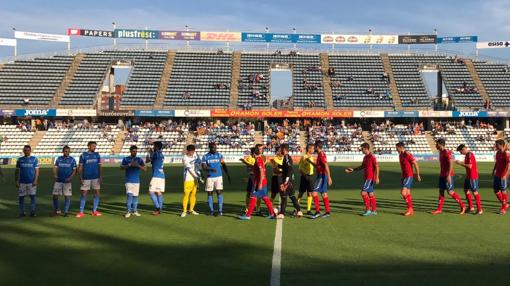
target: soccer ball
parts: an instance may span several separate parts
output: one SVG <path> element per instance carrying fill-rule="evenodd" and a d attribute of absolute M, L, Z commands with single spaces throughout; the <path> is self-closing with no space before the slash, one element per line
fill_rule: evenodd
<path fill-rule="evenodd" d="M 280 207 L 274 207 L 273 210 L 276 216 L 277 215 L 278 215 L 280 211 L 279 208 Z"/>

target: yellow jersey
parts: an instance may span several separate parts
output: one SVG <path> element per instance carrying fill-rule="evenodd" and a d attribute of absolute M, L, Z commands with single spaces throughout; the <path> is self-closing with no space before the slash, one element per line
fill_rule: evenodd
<path fill-rule="evenodd" d="M 300 170 L 302 174 L 309 175 L 314 175 L 315 171 L 314 170 L 314 165 L 310 163 L 307 159 L 310 158 L 311 162 L 315 162 L 315 157 L 306 154 L 302 156 L 300 161 L 299 164 L 299 170 Z"/>
<path fill-rule="evenodd" d="M 278 166 L 282 166 L 283 164 L 283 157 L 274 156 L 276 157 L 272 158 L 273 162 L 271 162 L 272 166 L 272 172 L 273 176 L 278 176 L 282 174 L 282 168 Z"/>
<path fill-rule="evenodd" d="M 245 162 L 250 166 L 247 166 L 247 170 L 251 175 L 253 172 L 253 166 L 255 165 L 256 159 L 253 155 L 250 155 L 245 158 Z"/>

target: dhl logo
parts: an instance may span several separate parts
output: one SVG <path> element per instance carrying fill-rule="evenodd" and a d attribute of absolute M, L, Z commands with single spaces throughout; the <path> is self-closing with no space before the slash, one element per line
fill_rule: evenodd
<path fill-rule="evenodd" d="M 201 32 L 200 35 L 201 40 L 208 41 L 241 41 L 241 33 L 237 32 Z"/>

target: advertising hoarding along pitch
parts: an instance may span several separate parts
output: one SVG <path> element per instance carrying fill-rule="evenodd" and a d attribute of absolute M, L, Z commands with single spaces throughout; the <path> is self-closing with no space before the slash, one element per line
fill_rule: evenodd
<path fill-rule="evenodd" d="M 34 40 L 46 41 L 61 42 L 70 42 L 70 37 L 67 35 L 50 34 L 40 33 L 31 32 L 15 31 L 15 38 L 19 39 Z"/>
<path fill-rule="evenodd" d="M 335 110 L 329 111 L 320 110 L 314 111 L 315 110 L 305 111 L 306 110 L 300 111 L 272 110 L 211 110 L 211 117 L 221 117 L 244 118 L 261 118 L 265 117 L 276 118 L 353 118 L 353 111 L 344 111 L 340 110 L 334 111 Z"/>

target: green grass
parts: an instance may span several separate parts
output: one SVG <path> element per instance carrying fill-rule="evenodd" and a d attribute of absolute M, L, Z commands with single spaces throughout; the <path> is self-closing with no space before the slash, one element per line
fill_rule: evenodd
<path fill-rule="evenodd" d="M 166 211 L 160 218 L 151 216 L 152 205 L 145 192 L 141 197 L 142 217 L 125 219 L 123 174 L 118 168 L 106 168 L 101 206 L 104 216 L 99 218 L 87 216 L 83 219 L 51 217 L 51 194 L 50 169 L 43 167 L 38 196 L 38 218 L 17 218 L 18 209 L 15 189 L 12 181 L 13 169 L 4 169 L 5 180 L 0 191 L 0 285 L 269 285 L 275 228 L 273 222 L 255 216 L 250 222 L 237 221 L 235 217 L 243 207 L 245 179 L 244 167 L 231 166 L 233 184 L 226 186 L 224 217 L 217 218 L 204 216 L 179 218 L 182 187 L 181 167 L 167 167 L 167 192 L 165 197 Z M 399 164 L 382 164 L 381 184 L 376 188 L 379 216 L 366 218 L 359 216 L 363 208 L 358 189 L 361 183 L 361 173 L 348 176 L 342 172 L 345 164 L 332 166 L 334 182 L 331 192 L 333 216 L 329 219 L 312 220 L 286 218 L 283 223 L 282 285 L 445 285 L 474 284 L 493 285 L 507 281 L 510 253 L 510 217 L 497 215 L 498 204 L 492 192 L 489 174 L 492 164 L 480 164 L 482 198 L 486 213 L 481 216 L 472 215 L 458 216 L 456 204 L 448 197 L 444 215 L 434 216 L 427 213 L 436 207 L 437 164 L 422 163 L 423 183 L 414 183 L 413 196 L 417 213 L 413 218 L 400 216 L 405 207 L 399 193 Z M 205 194 L 202 189 L 198 195 L 198 211 L 206 213 Z M 79 196 L 77 181 L 75 182 L 72 209 L 76 210 Z M 459 188 L 463 179 L 463 170 L 457 169 L 456 184 Z M 146 190 L 148 177 L 144 175 L 141 189 Z"/>

